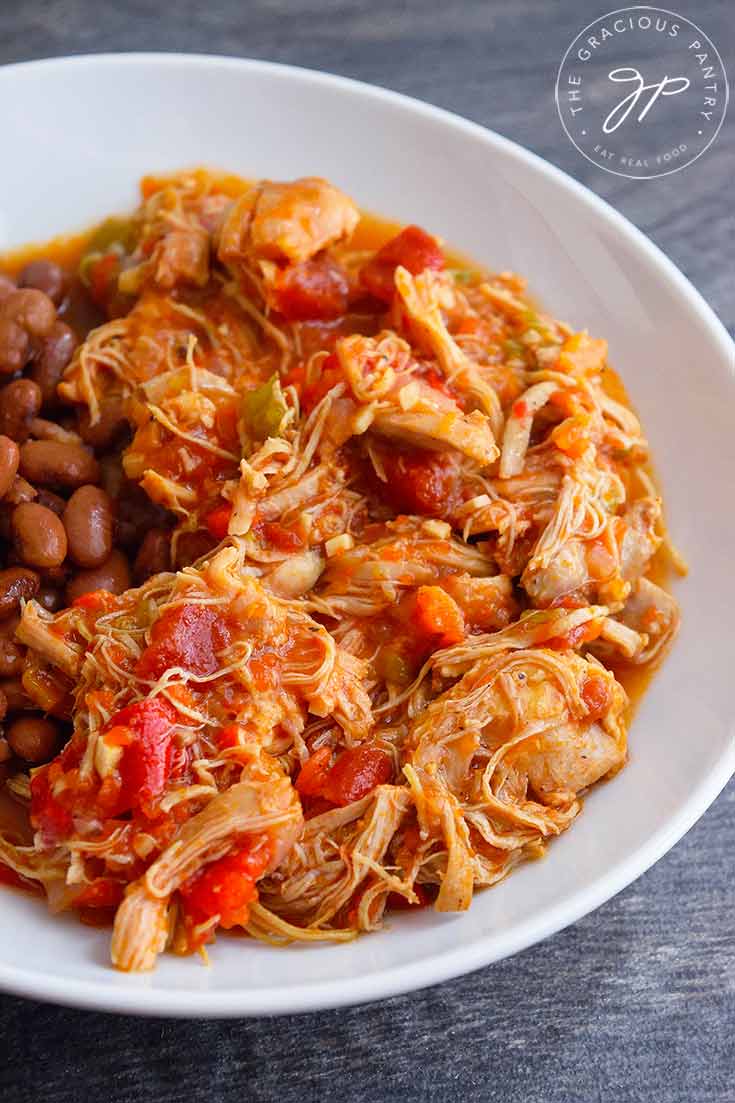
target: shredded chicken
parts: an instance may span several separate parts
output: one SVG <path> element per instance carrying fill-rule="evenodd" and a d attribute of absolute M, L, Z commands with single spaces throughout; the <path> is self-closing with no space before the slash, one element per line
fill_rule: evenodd
<path fill-rule="evenodd" d="M 27 651 L 21 684 L 34 705 L 67 721 L 72 735 L 54 760 L 0 782 L 0 862 L 45 892 L 52 910 L 98 908 L 113 920 L 111 962 L 122 971 L 150 971 L 162 951 L 202 952 L 219 931 L 237 928 L 270 943 L 344 941 L 376 928 L 396 905 L 464 911 L 477 890 L 496 884 L 573 823 L 590 788 L 625 766 L 628 673 L 660 663 L 680 624 L 677 602 L 660 584 L 661 546 L 670 548 L 641 427 L 606 361 L 606 343 L 536 310 L 519 276 L 450 266 L 438 241 L 420 229 L 370 231 L 350 198 L 322 178 L 245 183 L 200 171 L 146 182 L 143 200 L 118 243 L 88 253 L 80 269 L 110 317 L 79 344 L 58 390 L 93 425 L 127 427 L 120 459 L 126 476 L 168 513 L 174 565 L 178 548 L 194 538 L 199 559 L 116 596 L 99 590 L 52 615 L 33 599 L 25 602 L 16 635 Z M 101 301 L 99 273 L 117 273 Z"/>

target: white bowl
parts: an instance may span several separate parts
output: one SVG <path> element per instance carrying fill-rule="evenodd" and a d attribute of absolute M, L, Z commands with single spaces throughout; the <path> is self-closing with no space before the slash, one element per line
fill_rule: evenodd
<path fill-rule="evenodd" d="M 408 991 L 483 966 L 545 937 L 593 909 L 633 880 L 670 848 L 707 808 L 735 769 L 731 698 L 733 646 L 725 608 L 731 601 L 735 517 L 734 348 L 723 326 L 680 272 L 631 224 L 571 178 L 505 139 L 445 112 L 392 93 L 320 73 L 218 57 L 142 54 L 44 61 L 0 69 L 0 126 L 4 167 L 0 176 L 0 250 L 84 226 L 108 213 L 132 207 L 141 174 L 201 164 L 280 179 L 312 173 L 330 177 L 369 210 L 426 226 L 483 263 L 527 274 L 532 290 L 553 313 L 608 339 L 612 356 L 642 417 L 664 487 L 672 533 L 691 564 L 691 575 L 675 588 L 684 610 L 680 639 L 641 705 L 630 733 L 630 764 L 616 779 L 592 792 L 579 819 L 540 862 L 526 865 L 501 885 L 477 896 L 468 914 L 449 917 L 428 912 L 392 919 L 383 931 L 344 946 L 275 948 L 241 939 L 219 938 L 209 969 L 194 959 L 163 958 L 153 976 L 122 976 L 108 966 L 108 932 L 84 928 L 73 918 L 50 918 L 40 904 L 8 890 L 0 895 L 0 988 L 33 997 L 107 1010 L 187 1016 L 223 1016 L 289 1012 L 354 1003 Z"/>

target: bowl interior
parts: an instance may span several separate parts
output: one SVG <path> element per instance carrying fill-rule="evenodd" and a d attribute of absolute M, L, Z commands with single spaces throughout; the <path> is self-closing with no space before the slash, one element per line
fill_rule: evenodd
<path fill-rule="evenodd" d="M 725 507 L 735 476 L 733 347 L 724 330 L 683 277 L 631 225 L 562 174 L 501 138 L 428 107 L 368 87 L 303 71 L 226 59 L 139 55 L 46 62 L 0 70 L 0 98 L 5 156 L 0 181 L 0 250 L 75 229 L 135 203 L 139 176 L 199 164 L 274 178 L 316 173 L 331 178 L 370 210 L 429 227 L 458 248 L 491 267 L 524 273 L 534 294 L 555 314 L 610 340 L 611 361 L 621 374 L 644 423 L 663 485 L 672 534 L 691 565 L 691 575 L 675 587 L 683 608 L 682 634 L 639 709 L 630 736 L 630 764 L 613 782 L 597 787 L 571 831 L 553 843 L 545 860 L 525 866 L 498 888 L 478 895 L 469 914 L 453 918 L 426 913 L 395 919 L 385 931 L 344 946 L 277 949 L 235 938 L 220 938 L 208 969 L 192 959 L 164 958 L 152 977 L 124 977 L 108 968 L 108 935 L 66 919 L 49 919 L 41 905 L 9 891 L 0 897 L 0 985 L 35 996 L 92 1006 L 180 1015 L 255 1014 L 356 1002 L 428 984 L 496 959 L 552 932 L 601 902 L 646 868 L 695 821 L 735 768 L 729 693 L 732 646 L 721 616 L 730 582 L 727 560 L 735 543 L 735 511 Z"/>

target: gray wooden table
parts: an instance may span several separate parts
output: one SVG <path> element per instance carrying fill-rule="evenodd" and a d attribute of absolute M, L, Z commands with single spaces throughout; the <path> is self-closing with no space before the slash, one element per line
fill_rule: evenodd
<path fill-rule="evenodd" d="M 7 1103 L 56 1103 L 188 1100 L 304 1102 L 314 1100 L 479 1100 L 532 1103 L 735 1100 L 735 861 L 735 786 L 732 782 L 701 821 L 670 854 L 619 896 L 571 928 L 521 954 L 454 982 L 380 1004 L 321 1014 L 225 1023 L 146 1021 L 76 1012 L 0 996 L 0 1098 Z M 239 54 L 325 69 L 391 87 L 457 111 L 533 149 L 600 193 L 654 239 L 697 286 L 733 334 L 735 327 L 733 196 L 735 125 L 726 123 L 715 145 L 694 166 L 664 179 L 639 182 L 605 174 L 579 156 L 560 129 L 552 93 L 561 54 L 585 23 L 616 6 L 611 0 L 428 0 L 374 0 L 373 4 L 320 0 L 176 0 L 166 5 L 137 0 L 0 0 L 0 62 L 93 51 L 157 49 Z M 735 31 L 732 0 L 676 0 L 676 6 L 716 41 L 731 76 L 735 73 Z"/>

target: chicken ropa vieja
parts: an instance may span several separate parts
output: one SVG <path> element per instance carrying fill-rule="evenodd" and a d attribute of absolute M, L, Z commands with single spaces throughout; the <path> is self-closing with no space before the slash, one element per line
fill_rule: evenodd
<path fill-rule="evenodd" d="M 104 318 L 77 346 L 56 391 L 63 409 L 93 429 L 114 426 L 125 475 L 165 517 L 166 560 L 140 585 L 86 590 L 55 611 L 22 593 L 16 639 L 25 650 L 22 686 L 30 704 L 68 724 L 66 745 L 49 762 L 7 774 L 0 856 L 6 879 L 43 888 L 51 906 L 113 922 L 112 961 L 122 970 L 149 970 L 163 950 L 188 953 L 212 942 L 218 928 L 237 928 L 266 941 L 344 940 L 379 927 L 394 908 L 465 910 L 476 889 L 494 884 L 573 823 L 588 787 L 620 770 L 626 760 L 627 677 L 658 662 L 678 627 L 677 603 L 656 582 L 668 544 L 641 428 L 606 360 L 606 341 L 571 329 L 530 305 L 520 277 L 458 266 L 426 229 L 377 230 L 338 189 L 320 178 L 250 184 L 200 171 L 143 182 L 141 206 L 130 219 L 112 219 L 88 239 L 78 273 Z"/>

